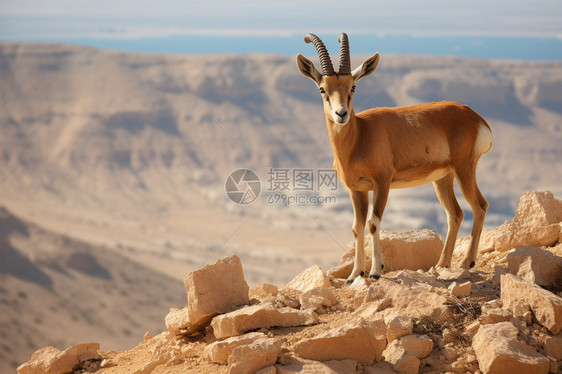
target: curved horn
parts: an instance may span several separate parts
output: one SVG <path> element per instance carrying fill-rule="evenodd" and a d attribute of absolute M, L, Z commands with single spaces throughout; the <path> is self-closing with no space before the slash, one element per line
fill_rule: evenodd
<path fill-rule="evenodd" d="M 330 57 L 324 44 L 319 37 L 313 34 L 307 34 L 304 38 L 305 43 L 313 43 L 316 49 L 319 56 L 322 73 L 323 76 L 331 76 L 335 75 L 335 73 Z"/>
<path fill-rule="evenodd" d="M 351 70 L 350 55 L 348 37 L 345 33 L 341 33 L 337 40 L 341 43 L 340 52 L 340 62 L 339 75 L 351 75 Z"/>

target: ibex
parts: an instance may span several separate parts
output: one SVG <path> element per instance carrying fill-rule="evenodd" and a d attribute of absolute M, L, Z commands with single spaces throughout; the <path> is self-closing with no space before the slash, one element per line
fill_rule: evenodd
<path fill-rule="evenodd" d="M 343 32 L 338 39 L 341 44 L 339 72 L 335 72 L 326 48 L 320 38 L 313 34 L 305 35 L 305 42 L 314 44 L 319 56 L 322 73 L 318 71 L 310 60 L 298 53 L 297 65 L 301 73 L 315 82 L 322 97 L 328 131 L 334 155 L 334 168 L 339 178 L 349 191 L 354 211 L 353 234 L 355 238 L 355 256 L 353 269 L 347 280 L 348 284 L 365 273 L 364 238 L 366 222 L 371 236 L 372 250 L 372 265 L 368 277 L 378 279 L 383 272 L 384 264 L 379 245 L 380 225 L 390 189 L 412 187 L 432 182 L 439 200 L 446 212 L 448 220 L 448 230 L 443 249 L 437 267 L 450 267 L 457 234 L 464 215 L 457 201 L 454 191 L 454 178 L 458 180 L 462 193 L 473 210 L 473 224 L 469 251 L 461 263 L 461 267 L 470 268 L 475 265 L 478 245 L 488 205 L 476 183 L 476 167 L 481 155 L 490 151 L 493 146 L 491 130 L 485 120 L 468 106 L 446 101 L 390 108 L 374 108 L 355 114 L 352 106 L 356 81 L 375 72 L 381 55 L 377 52 L 351 71 L 348 36 Z M 373 208 L 368 220 L 369 191 L 373 191 Z"/>

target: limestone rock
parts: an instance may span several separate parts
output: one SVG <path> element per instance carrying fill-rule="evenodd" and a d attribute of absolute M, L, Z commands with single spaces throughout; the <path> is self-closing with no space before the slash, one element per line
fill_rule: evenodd
<path fill-rule="evenodd" d="M 270 304 L 259 304 L 252 306 L 247 306 L 235 311 L 225 314 L 217 316 L 212 320 L 213 333 L 217 339 L 223 339 L 234 336 L 240 335 L 248 331 L 266 327 L 271 327 L 275 326 L 284 327 L 309 325 L 318 323 L 318 318 L 316 314 L 311 311 L 302 311 L 287 307 L 279 309 Z"/>
<path fill-rule="evenodd" d="M 562 334 L 558 334 L 558 335 L 553 337 L 549 336 L 545 339 L 544 350 L 547 355 L 557 360 L 562 360 Z"/>
<path fill-rule="evenodd" d="M 490 374 L 510 374 L 514 373 L 541 374 L 546 374 L 549 372 L 550 364 L 549 360 L 545 357 L 536 352 L 533 348 L 517 340 L 518 329 L 511 322 L 501 322 L 496 324 L 482 325 L 472 341 L 472 346 L 476 354 L 481 371 Z"/>
<path fill-rule="evenodd" d="M 221 341 L 217 341 L 206 346 L 203 354 L 205 358 L 212 362 L 222 364 L 227 364 L 230 356 L 234 349 L 243 345 L 248 345 L 262 338 L 266 338 L 266 335 L 260 332 L 252 332 L 244 335 L 232 337 Z"/>
<path fill-rule="evenodd" d="M 522 195 L 514 218 L 512 222 L 521 226 L 525 225 L 535 227 L 541 227 L 562 222 L 562 201 L 554 197 L 551 191 L 527 191 Z"/>
<path fill-rule="evenodd" d="M 177 334 L 185 333 L 187 331 L 186 327 L 190 324 L 189 320 L 188 307 L 181 309 L 174 308 L 170 308 L 170 312 L 165 316 L 165 322 L 167 329 L 170 333 Z"/>
<path fill-rule="evenodd" d="M 260 338 L 247 345 L 241 345 L 234 349 L 228 359 L 229 369 L 229 374 L 254 374 L 259 370 L 275 364 L 280 351 L 282 342 L 271 338 Z"/>
<path fill-rule="evenodd" d="M 482 311 L 482 315 L 478 319 L 481 324 L 496 324 L 494 323 L 509 321 L 513 317 L 512 313 L 504 309 L 500 308 L 490 308 Z"/>
<path fill-rule="evenodd" d="M 313 265 L 305 270 L 299 274 L 292 280 L 287 284 L 285 288 L 297 290 L 304 293 L 314 288 L 323 287 L 331 287 L 330 281 L 328 277 L 321 268 L 317 265 Z"/>
<path fill-rule="evenodd" d="M 470 295 L 472 283 L 469 281 L 459 284 L 457 282 L 453 282 L 448 288 L 451 294 L 452 295 L 458 297 L 465 297 Z"/>
<path fill-rule="evenodd" d="M 17 369 L 18 374 L 61 374 L 71 372 L 73 367 L 84 361 L 91 359 L 97 359 L 101 357 L 98 352 L 100 345 L 97 343 L 85 343 L 83 344 L 78 344 L 61 351 L 56 348 L 48 346 L 37 351 L 32 355 L 31 360 L 19 366 Z"/>
<path fill-rule="evenodd" d="M 302 294 L 299 298 L 300 303 L 302 309 L 308 309 L 317 310 L 323 306 L 330 306 L 335 305 L 337 301 L 335 296 L 331 288 L 323 287 L 319 287 L 310 290 Z"/>
<path fill-rule="evenodd" d="M 415 374 L 419 373 L 419 369 L 421 361 L 416 357 L 412 355 L 407 355 L 402 358 L 394 364 L 393 369 L 399 373 L 410 374 Z"/>
<path fill-rule="evenodd" d="M 467 269 L 461 268 L 436 268 L 435 270 L 438 275 L 438 280 L 445 281 L 457 281 L 467 279 L 471 277 L 470 273 Z"/>
<path fill-rule="evenodd" d="M 439 258 L 443 245 L 441 238 L 434 231 L 425 229 L 427 230 L 408 231 L 404 232 L 382 230 L 380 234 L 380 243 L 385 265 L 385 271 L 391 271 L 405 269 L 416 270 L 420 269 L 427 270 L 436 264 Z M 354 243 L 350 243 L 351 248 L 341 259 L 338 265 L 328 271 L 328 274 L 338 278 L 347 278 L 351 273 L 353 266 L 355 249 L 353 247 Z M 365 240 L 366 268 L 367 273 L 370 269 L 371 264 L 370 240 L 370 236 L 366 236 Z"/>
<path fill-rule="evenodd" d="M 407 335 L 400 338 L 399 341 L 404 348 L 407 354 L 412 354 L 420 359 L 424 358 L 430 354 L 433 348 L 433 341 L 428 336 L 422 335 Z"/>
<path fill-rule="evenodd" d="M 413 329 L 413 319 L 405 316 L 399 316 L 390 320 L 385 324 L 387 325 L 386 334 L 387 342 L 390 344 L 393 340 L 397 339 L 403 336 L 411 334 Z"/>
<path fill-rule="evenodd" d="M 294 347 L 293 351 L 295 355 L 304 358 L 323 361 L 334 359 L 352 359 L 364 364 L 370 364 L 381 359 L 382 352 L 386 344 L 385 332 L 386 328 L 383 322 L 379 320 L 377 321 L 361 321 L 357 324 L 341 326 L 341 327 L 298 342 Z"/>
<path fill-rule="evenodd" d="M 305 359 L 297 357 L 292 357 L 287 360 L 288 362 L 282 365 L 276 365 L 277 374 L 294 374 L 298 373 L 331 374 L 356 374 L 357 361 L 349 359 L 343 360 L 333 360 L 323 361 L 323 362 Z"/>
<path fill-rule="evenodd" d="M 418 285 L 428 285 L 432 287 L 442 288 L 446 288 L 445 283 L 440 280 L 436 275 L 429 272 L 424 272 L 419 270 L 415 271 L 406 269 L 395 272 L 395 275 L 390 279 L 398 280 L 401 284 L 409 286 Z M 452 270 L 450 269 L 439 269 L 442 270 Z M 457 270 L 465 270 L 463 269 L 454 269 Z"/>
<path fill-rule="evenodd" d="M 527 191 L 522 195 L 514 218 L 511 222 L 507 222 L 493 230 L 483 230 L 481 241 L 479 248 L 483 251 L 496 250 L 501 252 L 522 246 L 550 246 L 557 242 L 560 237 L 562 214 L 562 201 L 555 198 L 551 192 L 547 191 Z"/>
<path fill-rule="evenodd" d="M 529 247 L 520 247 L 507 255 L 508 265 L 509 272 L 520 277 L 529 282 L 545 287 L 554 286 L 558 280 L 562 279 L 562 257 L 556 256 L 550 252 L 537 247 L 527 246 Z"/>
<path fill-rule="evenodd" d="M 37 374 L 46 373 L 50 370 L 49 363 L 54 360 L 57 355 L 62 351 L 54 347 L 50 346 L 46 346 L 38 350 L 34 353 L 29 361 L 21 365 L 17 369 L 17 374 Z"/>
<path fill-rule="evenodd" d="M 385 320 L 388 321 L 395 317 L 405 315 L 411 318 L 421 318 L 427 316 L 439 321 L 447 321 L 452 313 L 447 306 L 447 301 L 449 296 L 447 290 L 433 287 L 427 284 L 421 283 L 417 283 L 410 285 L 402 285 L 381 277 L 377 282 L 378 286 L 383 290 L 387 299 L 391 300 L 392 305 L 383 312 Z"/>
<path fill-rule="evenodd" d="M 250 299 L 264 300 L 265 299 L 272 296 L 277 296 L 279 291 L 277 286 L 270 284 L 265 283 L 258 286 L 251 290 L 250 289 L 249 295 Z"/>
<path fill-rule="evenodd" d="M 393 369 L 401 373 L 418 373 L 420 364 L 420 359 L 429 355 L 433 348 L 433 342 L 429 337 L 422 335 L 406 335 L 389 343 L 383 352 L 383 356 L 386 362 L 393 364 Z"/>
<path fill-rule="evenodd" d="M 550 292 L 534 284 L 528 282 L 511 274 L 505 274 L 501 276 L 501 298 L 504 308 L 507 308 L 515 313 L 522 303 L 529 305 L 533 313 L 540 324 L 547 328 L 555 335 L 559 333 L 562 328 L 562 299 Z"/>
<path fill-rule="evenodd" d="M 188 326 L 182 326 L 188 334 L 195 332 L 207 326 L 214 316 L 232 309 L 237 306 L 246 305 L 249 301 L 249 288 L 244 278 L 242 267 L 240 260 L 236 255 L 218 260 L 215 264 L 206 266 L 189 274 L 185 277 L 184 282 L 187 291 L 188 305 L 187 309 L 189 322 Z"/>

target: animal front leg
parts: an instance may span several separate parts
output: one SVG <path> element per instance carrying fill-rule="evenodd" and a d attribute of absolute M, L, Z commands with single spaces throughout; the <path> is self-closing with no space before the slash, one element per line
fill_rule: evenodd
<path fill-rule="evenodd" d="M 369 219 L 368 224 L 372 246 L 372 263 L 369 278 L 379 279 L 382 274 L 384 267 L 384 262 L 381 250 L 380 249 L 380 228 L 382 216 L 388 198 L 389 188 L 385 185 L 380 185 L 374 190 L 373 197 L 373 207 L 370 219 Z"/>
<path fill-rule="evenodd" d="M 354 214 L 354 220 L 352 229 L 355 240 L 355 256 L 353 269 L 350 275 L 347 279 L 347 284 L 350 284 L 355 278 L 364 274 L 365 268 L 364 239 L 365 224 L 368 208 L 368 192 L 350 191 L 350 194 L 353 206 Z"/>

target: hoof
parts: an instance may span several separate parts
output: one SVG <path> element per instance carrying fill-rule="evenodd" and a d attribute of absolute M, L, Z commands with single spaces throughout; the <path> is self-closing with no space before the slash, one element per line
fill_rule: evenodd
<path fill-rule="evenodd" d="M 472 261 L 470 264 L 470 268 L 473 268 L 475 265 L 475 261 Z"/>
<path fill-rule="evenodd" d="M 362 271 L 359 276 L 362 277 L 363 277 L 365 273 L 366 272 Z"/>
<path fill-rule="evenodd" d="M 381 267 L 381 269 L 384 269 L 384 264 L 382 264 Z"/>
<path fill-rule="evenodd" d="M 376 280 L 378 280 L 380 277 L 380 275 L 372 274 L 374 275 L 369 275 L 369 278 Z"/>
<path fill-rule="evenodd" d="M 347 280 L 346 283 L 346 285 L 348 285 L 352 284 L 353 280 Z"/>

